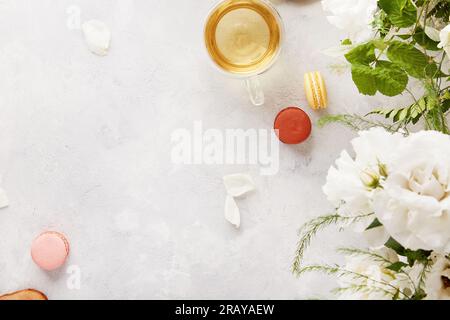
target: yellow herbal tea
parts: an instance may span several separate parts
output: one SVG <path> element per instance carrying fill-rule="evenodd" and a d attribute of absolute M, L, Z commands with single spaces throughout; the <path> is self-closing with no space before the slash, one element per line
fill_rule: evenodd
<path fill-rule="evenodd" d="M 273 60 L 278 53 L 280 44 L 281 28 L 279 21 L 276 16 L 276 12 L 267 4 L 259 0 L 228 0 L 219 4 L 213 11 L 208 18 L 205 28 L 205 40 L 207 49 L 214 62 L 225 71 L 238 74 L 250 74 L 266 68 Z"/>

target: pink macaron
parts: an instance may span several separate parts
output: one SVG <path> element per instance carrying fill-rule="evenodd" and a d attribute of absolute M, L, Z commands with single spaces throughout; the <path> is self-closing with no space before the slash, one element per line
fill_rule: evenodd
<path fill-rule="evenodd" d="M 69 243 L 65 236 L 58 232 L 52 231 L 48 231 L 41 234 L 33 241 L 31 249 L 31 255 L 34 262 L 41 268 L 45 270 L 50 271 L 54 270 L 62 266 L 65 262 L 69 253 Z"/>

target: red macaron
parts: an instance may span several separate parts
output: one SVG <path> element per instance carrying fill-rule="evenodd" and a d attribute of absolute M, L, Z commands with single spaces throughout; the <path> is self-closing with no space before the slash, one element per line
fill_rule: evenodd
<path fill-rule="evenodd" d="M 274 127 L 281 142 L 288 144 L 298 144 L 303 142 L 310 136 L 312 129 L 312 124 L 309 116 L 301 109 L 297 107 L 292 106 L 284 109 L 280 111 L 275 119 Z"/>

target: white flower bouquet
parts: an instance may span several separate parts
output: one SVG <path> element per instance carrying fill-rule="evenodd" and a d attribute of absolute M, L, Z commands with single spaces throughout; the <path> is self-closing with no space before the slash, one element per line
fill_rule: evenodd
<path fill-rule="evenodd" d="M 332 215 L 320 217 L 304 226 L 294 265 L 294 272 L 300 274 L 307 271 L 322 271 L 340 275 L 342 297 L 361 298 L 389 298 L 414 299 L 428 297 L 450 298 L 450 260 L 446 257 L 450 251 L 450 136 L 436 131 L 422 131 L 405 136 L 399 133 L 390 133 L 381 128 L 374 128 L 359 132 L 359 136 L 352 141 L 355 157 L 353 158 L 344 150 L 334 166 L 329 169 L 326 183 L 323 189 L 330 202 L 336 206 L 336 212 Z M 368 241 L 369 249 L 347 248 L 340 250 L 349 257 L 346 267 L 324 266 L 314 266 L 302 267 L 300 263 L 304 252 L 312 236 L 321 228 L 333 223 L 354 226 L 355 231 L 362 233 Z"/>
<path fill-rule="evenodd" d="M 354 157 L 345 150 L 330 169 L 323 190 L 329 200 L 336 208 L 333 214 L 319 217 L 305 224 L 300 231 L 300 237 L 292 270 L 297 276 L 311 271 L 337 275 L 339 286 L 335 291 L 341 299 L 450 299 L 450 137 L 447 123 L 450 101 L 447 52 L 450 52 L 450 0 L 323 0 L 324 10 L 332 13 L 328 18 L 331 23 L 348 32 L 350 38 L 341 42 L 347 52 L 345 56 L 351 66 L 353 79 L 361 94 L 373 95 L 379 92 L 390 97 L 407 92 L 414 100 L 410 106 L 385 110 L 375 110 L 366 116 L 346 115 L 334 115 L 323 118 L 320 123 L 340 122 L 358 130 L 358 136 L 352 142 Z M 339 250 L 346 256 L 346 265 L 303 265 L 303 256 L 313 237 L 322 229 L 331 225 L 351 228 L 367 241 L 363 248 L 344 248 Z M 418 99 L 407 87 L 411 77 L 422 83 L 424 95 Z M 409 126 L 422 123 L 425 130 L 412 133 Z M 371 120 L 372 115 L 382 115 L 392 123 Z"/>

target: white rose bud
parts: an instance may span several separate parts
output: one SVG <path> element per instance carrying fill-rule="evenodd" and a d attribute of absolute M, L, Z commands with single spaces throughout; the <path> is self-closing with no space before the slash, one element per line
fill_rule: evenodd
<path fill-rule="evenodd" d="M 380 187 L 380 176 L 376 173 L 369 169 L 367 169 L 361 173 L 360 178 L 363 184 L 370 189 L 375 189 L 379 187 Z"/>

